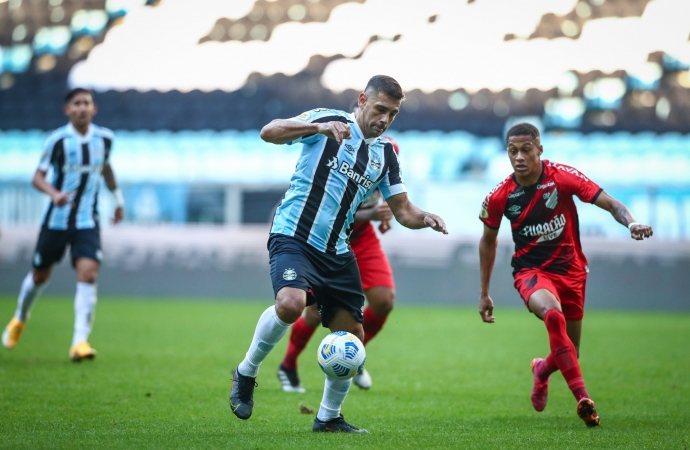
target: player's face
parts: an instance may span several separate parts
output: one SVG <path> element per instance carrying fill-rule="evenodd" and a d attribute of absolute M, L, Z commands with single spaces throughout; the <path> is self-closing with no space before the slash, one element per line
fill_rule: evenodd
<path fill-rule="evenodd" d="M 513 168 L 516 175 L 523 177 L 527 177 L 541 171 L 541 162 L 540 157 L 543 151 L 538 138 L 527 135 L 509 137 L 507 151 Z"/>
<path fill-rule="evenodd" d="M 77 128 L 84 128 L 88 126 L 96 112 L 96 107 L 93 101 L 92 96 L 88 93 L 82 92 L 75 95 L 65 106 L 65 114 L 69 116 L 71 123 Z"/>
<path fill-rule="evenodd" d="M 365 138 L 379 137 L 383 134 L 393 121 L 400 109 L 402 100 L 395 100 L 380 92 L 375 96 L 368 96 L 364 93 L 360 93 L 358 100 L 358 106 L 361 112 L 358 122 Z"/>

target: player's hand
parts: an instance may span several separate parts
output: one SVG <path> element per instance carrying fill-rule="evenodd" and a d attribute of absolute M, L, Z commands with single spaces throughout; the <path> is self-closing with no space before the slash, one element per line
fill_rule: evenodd
<path fill-rule="evenodd" d="M 630 230 L 631 237 L 636 240 L 642 240 L 651 237 L 653 234 L 653 230 L 651 226 L 641 224 L 637 224 L 632 226 Z"/>
<path fill-rule="evenodd" d="M 377 221 L 389 221 L 393 218 L 393 214 L 390 208 L 387 203 L 383 202 L 378 204 L 372 208 L 371 207 L 370 214 L 370 220 Z"/>
<path fill-rule="evenodd" d="M 437 215 L 429 213 L 426 213 L 424 219 L 424 223 L 434 230 L 440 232 L 444 234 L 448 234 L 447 228 L 445 223 L 441 217 Z"/>
<path fill-rule="evenodd" d="M 117 224 L 121 222 L 124 218 L 124 211 L 123 207 L 119 206 L 117 207 L 116 207 L 114 211 L 114 215 L 111 221 L 113 224 Z"/>
<path fill-rule="evenodd" d="M 72 193 L 59 191 L 52 195 L 51 196 L 52 202 L 57 206 L 61 207 L 69 203 L 71 203 L 70 196 L 70 194 Z"/>
<path fill-rule="evenodd" d="M 392 228 L 390 220 L 383 220 L 385 221 L 381 221 L 378 227 L 379 231 L 382 233 L 380 234 L 384 234 Z"/>
<path fill-rule="evenodd" d="M 328 137 L 337 141 L 339 146 L 342 144 L 343 140 L 351 138 L 351 130 L 349 125 L 338 121 L 334 121 L 330 122 L 319 124 L 318 129 L 318 133 L 322 134 Z"/>
<path fill-rule="evenodd" d="M 484 323 L 494 323 L 495 319 L 493 316 L 493 309 L 494 303 L 489 295 L 481 295 L 479 303 L 479 313 Z"/>

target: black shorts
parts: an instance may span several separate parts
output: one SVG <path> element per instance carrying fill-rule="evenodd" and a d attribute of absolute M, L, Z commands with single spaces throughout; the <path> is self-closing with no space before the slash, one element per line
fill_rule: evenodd
<path fill-rule="evenodd" d="M 68 244 L 70 247 L 73 267 L 77 259 L 83 257 L 92 259 L 100 263 L 102 258 L 102 253 L 99 228 L 83 229 L 54 230 L 43 227 L 40 232 L 34 255 L 32 264 L 35 269 L 46 269 L 61 260 Z"/>
<path fill-rule="evenodd" d="M 342 255 L 334 255 L 321 252 L 307 243 L 297 238 L 279 234 L 273 234 L 269 237 L 268 246 L 270 261 L 270 272 L 275 296 L 284 287 L 298 288 L 307 292 L 307 305 L 318 304 L 323 326 L 327 327 L 337 311 L 343 309 L 347 311 L 359 322 L 363 323 L 363 312 L 364 297 L 360 275 L 355 256 L 351 251 Z"/>

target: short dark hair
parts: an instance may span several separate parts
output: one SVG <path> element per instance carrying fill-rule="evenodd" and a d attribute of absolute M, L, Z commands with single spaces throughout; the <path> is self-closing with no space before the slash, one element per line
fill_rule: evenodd
<path fill-rule="evenodd" d="M 533 125 L 529 123 L 525 122 L 521 122 L 514 125 L 509 129 L 506 135 L 506 143 L 508 143 L 508 139 L 512 136 L 530 136 L 536 139 L 540 139 L 540 134 L 538 129 Z"/>
<path fill-rule="evenodd" d="M 64 103 L 66 104 L 70 102 L 75 96 L 81 93 L 85 93 L 89 94 L 93 99 L 93 93 L 89 90 L 84 88 L 78 87 L 73 89 L 72 89 L 65 94 Z"/>
<path fill-rule="evenodd" d="M 378 95 L 378 93 L 382 93 L 391 98 L 397 100 L 403 100 L 405 96 L 399 83 L 392 77 L 384 75 L 374 75 L 368 82 L 364 91 L 367 95 L 372 94 Z"/>

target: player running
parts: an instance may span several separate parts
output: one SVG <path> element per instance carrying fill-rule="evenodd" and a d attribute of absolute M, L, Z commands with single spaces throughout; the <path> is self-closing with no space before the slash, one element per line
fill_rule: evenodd
<path fill-rule="evenodd" d="M 363 314 L 364 346 L 373 339 L 383 327 L 393 307 L 395 294 L 393 277 L 389 262 L 382 248 L 371 221 L 380 221 L 379 230 L 382 234 L 390 230 L 390 221 L 393 216 L 388 204 L 379 202 L 381 195 L 377 189 L 361 206 L 355 214 L 352 232 L 349 240 L 351 248 L 357 260 L 364 292 L 368 305 Z M 306 307 L 303 314 L 293 325 L 284 359 L 277 371 L 277 375 L 285 392 L 305 392 L 300 382 L 297 370 L 297 359 L 306 346 L 321 321 L 317 306 L 316 304 Z M 364 369 L 353 378 L 353 382 L 362 389 L 369 389 L 372 385 L 371 375 Z M 399 151 L 398 144 L 391 137 L 383 136 L 393 145 L 396 155 Z"/>
<path fill-rule="evenodd" d="M 109 190 L 114 194 L 117 204 L 112 221 L 118 224 L 124 217 L 124 199 L 118 187 L 109 159 L 113 141 L 113 131 L 92 124 L 92 118 L 98 111 L 89 90 L 77 88 L 67 92 L 64 109 L 71 122 L 52 133 L 45 143 L 44 151 L 32 182 L 33 186 L 50 196 L 51 201 L 46 209 L 33 260 L 33 269 L 27 275 L 22 283 L 16 312 L 2 334 L 2 344 L 10 349 L 17 345 L 29 316 L 30 309 L 45 287 L 55 264 L 61 260 L 69 244 L 72 263 L 77 273 L 74 332 L 69 357 L 75 362 L 96 357 L 96 351 L 88 342 L 93 322 L 97 298 L 96 282 L 102 256 L 97 208 L 97 198 L 102 175 Z M 52 167 L 52 181 L 48 182 L 45 175 Z"/>
<path fill-rule="evenodd" d="M 360 204 L 378 188 L 398 221 L 404 226 L 415 229 L 429 227 L 447 235 L 445 223 L 439 216 L 422 211 L 408 200 L 397 157 L 390 143 L 380 138 L 399 112 L 404 95 L 397 81 L 387 76 L 377 75 L 370 79 L 364 91 L 358 95 L 358 106 L 353 114 L 338 110 L 320 109 L 309 111 L 291 119 L 276 119 L 262 129 L 261 138 L 273 144 L 302 143 L 303 147 L 289 188 L 276 211 L 268 242 L 271 277 L 276 300 L 260 317 L 250 346 L 245 358 L 234 371 L 230 400 L 231 409 L 238 418 L 246 420 L 252 415 L 255 381 L 261 363 L 308 306 L 316 302 L 319 306 L 322 324 L 332 331 L 348 331 L 363 340 L 363 289 L 355 256 L 347 243 L 355 213 Z M 327 377 L 321 404 L 312 428 L 316 432 L 338 432 L 368 433 L 347 423 L 339 412 L 353 380 L 340 380 Z"/>
<path fill-rule="evenodd" d="M 549 376 L 559 369 L 577 400 L 577 414 L 589 428 L 599 426 L 600 420 L 594 403 L 587 392 L 578 361 L 588 265 L 580 244 L 577 212 L 572 196 L 576 195 L 581 201 L 591 203 L 611 213 L 615 220 L 629 228 L 632 238 L 638 240 L 651 237 L 653 233 L 652 227 L 637 223 L 625 205 L 609 196 L 602 188 L 572 167 L 540 159 L 543 150 L 538 130 L 531 124 L 521 123 L 511 127 L 506 136 L 508 153 L 514 172 L 491 191 L 483 203 L 480 218 L 484 224 L 484 231 L 479 245 L 481 282 L 479 312 L 484 322 L 493 323 L 493 302 L 489 294 L 489 285 L 496 255 L 497 235 L 503 215 L 510 220 L 515 249 L 512 261 L 514 284 L 529 310 L 544 322 L 548 332 L 551 352 L 545 359 L 535 358 L 531 364 L 534 380 L 531 402 L 535 410 L 542 411 L 547 404 Z"/>

